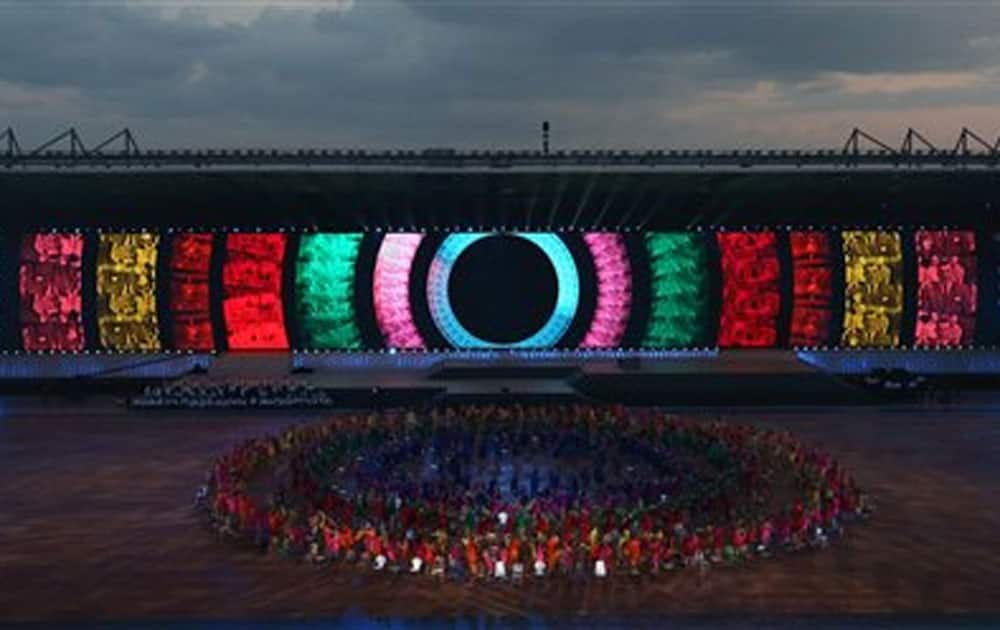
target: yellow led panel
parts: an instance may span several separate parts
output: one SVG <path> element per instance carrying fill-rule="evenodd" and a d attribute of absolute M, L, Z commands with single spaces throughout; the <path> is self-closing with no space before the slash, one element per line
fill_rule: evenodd
<path fill-rule="evenodd" d="M 158 351 L 161 347 L 158 328 L 156 293 L 156 265 L 159 236 L 151 233 L 116 233 L 100 235 L 97 263 L 97 310 L 99 334 L 102 346 L 106 349 L 120 351 Z"/>
<path fill-rule="evenodd" d="M 844 231 L 843 236 L 843 248 L 845 267 L 845 302 L 842 344 L 847 347 L 893 347 L 899 345 L 903 308 L 903 262 L 901 237 L 898 232 L 874 231 Z"/>

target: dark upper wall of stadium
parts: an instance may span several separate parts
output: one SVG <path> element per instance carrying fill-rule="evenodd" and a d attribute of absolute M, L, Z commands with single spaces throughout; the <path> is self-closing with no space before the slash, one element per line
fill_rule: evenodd
<path fill-rule="evenodd" d="M 912 170 L 903 172 L 783 173 L 344 173 L 319 172 L 87 173 L 0 173 L 0 228 L 16 231 L 44 228 L 109 227 L 134 228 L 199 227 L 290 227 L 335 230 L 474 227 L 534 229 L 563 228 L 626 228 L 666 229 L 699 226 L 781 225 L 820 226 L 934 225 L 994 229 L 1000 205 L 1000 173 L 985 171 L 926 171 Z"/>

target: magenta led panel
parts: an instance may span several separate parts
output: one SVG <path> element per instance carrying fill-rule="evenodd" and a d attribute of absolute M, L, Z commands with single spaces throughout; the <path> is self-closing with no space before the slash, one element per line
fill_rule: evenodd
<path fill-rule="evenodd" d="M 626 244 L 623 235 L 610 233 L 587 233 L 583 237 L 592 257 L 597 279 L 597 300 L 595 312 L 591 325 L 579 347 L 583 348 L 610 348 L 620 346 L 628 323 L 632 301 L 632 274 Z"/>

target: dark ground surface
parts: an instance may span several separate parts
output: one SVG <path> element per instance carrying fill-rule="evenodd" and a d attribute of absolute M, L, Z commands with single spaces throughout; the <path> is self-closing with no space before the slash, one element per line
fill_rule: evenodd
<path fill-rule="evenodd" d="M 876 498 L 879 510 L 871 522 L 855 527 L 833 549 L 756 563 L 751 568 L 687 572 L 659 577 L 576 583 L 562 580 L 513 584 L 442 585 L 429 579 L 360 574 L 351 569 L 315 568 L 254 554 L 221 541 L 200 527 L 190 505 L 211 458 L 238 440 L 319 415 L 128 413 L 106 405 L 29 405 L 6 402 L 0 426 L 0 622 L 51 622 L 51 627 L 90 621 L 120 621 L 125 628 L 139 622 L 190 620 L 227 621 L 222 627 L 287 627 L 281 620 L 323 617 L 353 626 L 445 621 L 455 627 L 490 626 L 496 617 L 522 619 L 528 628 L 547 623 L 596 626 L 663 625 L 665 614 L 695 627 L 771 627 L 773 623 L 811 628 L 896 625 L 891 614 L 908 627 L 936 627 L 946 621 L 938 615 L 962 614 L 969 626 L 991 625 L 1000 612 L 1000 420 L 1000 408 L 911 410 L 837 409 L 731 412 L 730 419 L 792 429 L 806 441 L 822 446 L 849 467 Z M 726 615 L 692 621 L 687 615 Z"/>

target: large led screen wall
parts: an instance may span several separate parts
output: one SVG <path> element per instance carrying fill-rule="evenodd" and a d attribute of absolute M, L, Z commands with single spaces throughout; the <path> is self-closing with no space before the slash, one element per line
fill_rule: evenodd
<path fill-rule="evenodd" d="M 994 267 L 993 254 L 977 250 L 977 234 L 968 230 L 753 230 L 626 233 L 600 232 L 276 233 L 260 232 L 198 233 L 43 233 L 19 235 L 17 305 L 20 340 L 15 349 L 31 352 L 105 350 L 128 352 L 241 350 L 412 351 L 471 349 L 650 349 L 815 347 L 890 348 L 911 344 L 923 348 L 955 348 L 998 339 L 997 317 L 985 317 L 976 281 L 981 270 Z"/>
<path fill-rule="evenodd" d="M 107 350 L 134 352 L 161 350 L 157 310 L 157 259 L 159 235 L 152 233 L 108 233 L 99 235 L 97 259 L 97 321 L 101 344 Z"/>
<path fill-rule="evenodd" d="M 18 274 L 19 284 L 21 338 L 24 351 L 82 351 L 85 347 L 85 333 L 83 324 L 82 287 L 82 264 L 84 241 L 82 234 L 65 234 L 50 233 L 25 235 L 22 239 Z"/>

